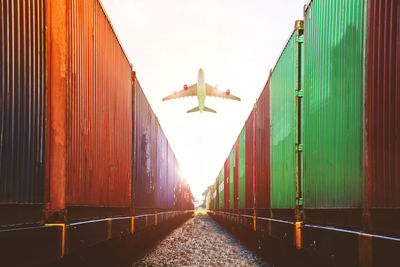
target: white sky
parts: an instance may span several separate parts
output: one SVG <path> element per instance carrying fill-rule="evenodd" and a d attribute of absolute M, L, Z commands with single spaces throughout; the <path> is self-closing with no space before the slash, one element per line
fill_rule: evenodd
<path fill-rule="evenodd" d="M 269 71 L 274 65 L 293 29 L 295 20 L 303 18 L 303 8 L 306 0 L 171 0 L 101 0 L 118 36 L 131 62 L 149 102 L 154 110 L 196 198 L 201 200 L 201 194 L 207 186 L 213 183 L 224 163 L 268 77 Z M 241 102 L 206 97 L 206 106 L 216 110 L 218 114 L 202 113 L 187 114 L 186 111 L 198 105 L 197 97 L 161 102 L 162 98 L 182 88 L 184 84 L 192 85 L 197 82 L 197 72 L 200 67 L 204 69 L 206 82 L 212 85 L 218 84 L 219 89 L 224 90 L 229 88 L 232 94 L 241 97 Z"/>

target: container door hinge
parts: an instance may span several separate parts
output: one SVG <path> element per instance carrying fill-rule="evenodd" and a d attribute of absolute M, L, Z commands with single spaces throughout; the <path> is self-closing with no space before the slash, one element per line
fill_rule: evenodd
<path fill-rule="evenodd" d="M 304 94 L 303 90 L 296 90 L 296 97 L 302 98 Z"/>
<path fill-rule="evenodd" d="M 303 145 L 301 144 L 296 144 L 295 148 L 297 152 L 298 151 L 303 151 Z"/>
<path fill-rule="evenodd" d="M 304 35 L 299 35 L 301 36 L 296 36 L 296 42 L 299 43 L 304 43 Z"/>

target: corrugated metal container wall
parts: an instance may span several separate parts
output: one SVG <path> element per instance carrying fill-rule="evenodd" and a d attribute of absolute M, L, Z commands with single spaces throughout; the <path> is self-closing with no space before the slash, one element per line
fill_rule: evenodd
<path fill-rule="evenodd" d="M 174 208 L 175 198 L 174 192 L 175 186 L 175 156 L 171 148 L 168 143 L 168 154 L 167 171 L 168 175 L 167 179 L 168 191 L 168 206 L 169 210 Z"/>
<path fill-rule="evenodd" d="M 362 135 L 363 123 L 363 83 L 364 67 L 363 63 L 364 49 L 364 0 L 336 1 L 313 0 L 306 11 L 305 18 L 305 43 L 304 110 L 304 150 L 305 166 L 304 175 L 304 203 L 305 209 L 325 208 L 362 208 L 363 195 L 363 140 Z"/>
<path fill-rule="evenodd" d="M 230 186 L 229 193 L 229 209 L 232 210 L 234 209 L 234 180 L 235 182 L 234 175 L 234 168 L 235 164 L 234 159 L 234 148 L 232 148 L 232 149 L 229 156 L 229 188 Z"/>
<path fill-rule="evenodd" d="M 190 200 L 190 185 L 188 184 L 186 184 L 185 199 L 185 210 L 191 209 L 190 208 L 190 204 L 189 206 Z"/>
<path fill-rule="evenodd" d="M 224 210 L 225 208 L 225 190 L 224 186 L 225 182 L 224 175 L 224 166 L 220 171 L 218 180 L 219 190 L 219 210 Z"/>
<path fill-rule="evenodd" d="M 371 209 L 373 215 L 379 215 L 378 208 L 394 208 L 387 211 L 387 218 L 379 220 L 387 225 L 375 225 L 386 229 L 389 222 L 398 230 L 398 222 L 394 218 L 394 213 L 400 206 L 400 89 L 400 1 L 390 0 L 379 1 L 375 0 L 370 0 L 368 11 L 367 58 L 367 93 L 366 112 L 367 134 L 367 192 L 369 196 L 367 204 Z"/>
<path fill-rule="evenodd" d="M 239 207 L 239 136 L 235 143 L 233 153 L 233 176 L 234 184 L 233 203 L 234 201 L 233 208 L 236 212 L 237 211 Z"/>
<path fill-rule="evenodd" d="M 35 206 L 31 203 L 40 204 L 45 203 L 45 186 L 46 128 L 45 124 L 46 108 L 46 78 L 45 71 L 46 67 L 45 50 L 45 10 L 44 1 L 19 1 L 8 0 L 1 1 L 0 12 L 0 133 L 0 206 L 0 225 L 7 224 L 16 224 L 24 222 L 38 222 L 41 218 L 42 206 Z M 7 203 L 18 204 L 22 203 L 29 204 L 26 209 L 18 209 L 18 215 L 11 213 L 16 211 L 16 207 L 10 207 L 10 214 L 5 209 Z M 35 214 L 31 214 L 35 208 Z"/>
<path fill-rule="evenodd" d="M 212 189 L 210 189 L 207 194 L 206 199 L 206 210 L 210 210 L 211 208 L 211 201 L 212 201 L 211 197 L 210 197 L 212 193 Z"/>
<path fill-rule="evenodd" d="M 219 190 L 219 175 L 218 175 L 215 182 L 216 193 L 215 206 L 215 210 L 219 210 L 219 201 L 220 203 L 219 198 L 220 193 Z"/>
<path fill-rule="evenodd" d="M 175 179 L 174 184 L 175 190 L 174 188 L 175 196 L 175 202 L 174 206 L 175 210 L 179 210 L 181 206 L 181 188 L 182 180 L 180 168 L 178 163 L 176 159 L 175 160 Z"/>
<path fill-rule="evenodd" d="M 67 170 L 66 206 L 90 206 L 129 207 L 131 199 L 132 129 L 132 95 L 131 66 L 106 16 L 102 7 L 97 0 L 80 1 L 76 0 L 71 0 L 67 9 L 68 15 L 68 55 L 67 98 Z"/>
<path fill-rule="evenodd" d="M 185 206 L 185 197 L 186 187 L 186 183 L 184 179 L 182 179 L 181 182 L 181 192 L 180 197 L 181 195 L 180 209 L 183 210 Z"/>
<path fill-rule="evenodd" d="M 217 202 L 218 195 L 217 184 L 215 180 L 213 190 L 213 209 L 216 210 L 217 210 L 217 204 L 218 200 Z"/>
<path fill-rule="evenodd" d="M 239 145 L 238 152 L 238 204 L 238 208 L 241 209 L 245 209 L 246 207 L 245 202 L 246 204 L 246 127 L 243 127 L 238 139 L 238 147 Z"/>
<path fill-rule="evenodd" d="M 165 136 L 159 123 L 157 123 L 157 208 L 164 209 L 168 207 L 167 194 L 168 196 L 167 179 L 167 155 L 168 149 L 167 140 Z"/>
<path fill-rule="evenodd" d="M 230 208 L 230 157 L 228 157 L 225 162 L 224 165 L 224 204 L 225 210 L 229 210 Z"/>
<path fill-rule="evenodd" d="M 400 185 L 399 181 L 400 177 L 400 93 L 400 77 L 399 73 L 400 69 L 400 1 L 386 0 L 382 1 L 370 0 L 369 5 L 368 27 L 367 60 L 367 115 L 368 169 L 369 187 L 371 188 L 372 200 L 371 205 L 375 207 L 400 207 Z"/>
<path fill-rule="evenodd" d="M 296 94 L 295 96 L 296 84 L 296 67 L 295 34 L 293 33 L 290 38 L 275 67 L 270 78 L 271 80 L 271 209 L 295 209 L 296 188 L 295 177 L 295 156 L 296 134 L 295 116 L 296 114 L 295 106 Z"/>
<path fill-rule="evenodd" d="M 270 209 L 270 179 L 271 175 L 270 170 L 270 82 L 269 79 L 256 103 L 255 124 L 255 187 L 256 209 Z M 264 212 L 262 215 L 266 215 Z"/>
<path fill-rule="evenodd" d="M 210 205 L 211 209 L 210 207 L 211 210 L 215 210 L 215 184 L 213 185 L 212 186 L 210 190 L 211 193 L 210 198 Z"/>
<path fill-rule="evenodd" d="M 135 120 L 135 127 L 134 146 L 135 150 L 134 167 L 134 186 L 135 197 L 133 205 L 137 208 L 155 208 L 156 180 L 156 144 L 157 140 L 156 133 L 156 118 L 150 106 L 138 81 L 136 79 L 135 84 L 135 104 L 134 108 Z"/>
<path fill-rule="evenodd" d="M 255 141 L 255 135 L 254 137 L 255 131 L 254 132 L 255 125 L 255 107 L 250 114 L 247 120 L 245 125 L 246 129 L 245 134 L 245 209 L 253 209 L 254 205 L 254 180 L 255 172 L 254 174 L 255 154 L 255 147 L 254 149 Z"/>

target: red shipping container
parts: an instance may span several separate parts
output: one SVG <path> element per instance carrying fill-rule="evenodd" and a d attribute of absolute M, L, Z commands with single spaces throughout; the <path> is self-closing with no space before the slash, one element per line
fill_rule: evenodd
<path fill-rule="evenodd" d="M 229 211 L 230 209 L 230 157 L 228 157 L 225 162 L 224 165 L 224 206 L 226 211 Z"/>
<path fill-rule="evenodd" d="M 50 210 L 53 215 L 52 219 L 62 218 L 64 210 L 68 208 L 68 217 L 71 221 L 76 218 L 98 217 L 125 214 L 129 211 L 131 200 L 132 128 L 132 89 L 131 66 L 101 5 L 95 0 L 82 1 L 74 0 L 47 1 L 46 11 L 48 80 L 49 98 L 49 151 L 49 188 Z"/>
<path fill-rule="evenodd" d="M 270 214 L 266 209 L 270 209 L 270 143 L 270 81 L 269 79 L 256 103 L 255 126 L 255 185 L 256 209 L 258 210 L 257 215 L 265 216 Z"/>
<path fill-rule="evenodd" d="M 255 118 L 255 107 L 250 114 L 245 124 L 246 129 L 245 136 L 245 155 L 245 184 L 246 182 L 245 188 L 246 192 L 245 193 L 245 205 L 248 214 L 252 214 L 254 206 L 255 199 L 254 198 L 254 186 L 255 166 L 254 168 L 255 160 Z"/>
<path fill-rule="evenodd" d="M 371 0 L 368 4 L 367 41 L 367 68 L 366 79 L 367 83 L 366 102 L 366 128 L 367 152 L 366 156 L 367 178 L 366 189 L 367 195 L 366 199 L 369 210 L 368 216 L 373 220 L 368 223 L 368 228 L 373 227 L 373 231 L 386 232 L 400 234 L 399 225 L 400 219 L 400 111 L 400 1 L 392 0 Z"/>

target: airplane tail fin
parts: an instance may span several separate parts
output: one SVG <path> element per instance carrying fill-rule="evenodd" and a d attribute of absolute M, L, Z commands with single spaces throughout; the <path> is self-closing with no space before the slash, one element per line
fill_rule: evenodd
<path fill-rule="evenodd" d="M 190 113 L 200 111 L 199 107 L 198 106 L 194 108 L 187 111 L 187 113 Z M 216 111 L 210 108 L 206 107 L 204 107 L 204 111 L 214 113 L 216 113 Z"/>

